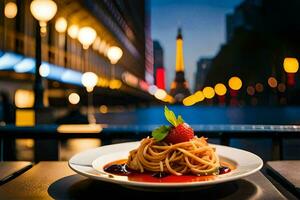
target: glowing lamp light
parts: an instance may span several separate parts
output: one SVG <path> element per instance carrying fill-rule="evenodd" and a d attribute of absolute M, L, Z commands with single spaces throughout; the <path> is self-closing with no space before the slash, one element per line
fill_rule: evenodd
<path fill-rule="evenodd" d="M 183 99 L 183 105 L 186 106 L 191 106 L 195 104 L 196 103 L 195 98 L 193 95 L 191 95 Z"/>
<path fill-rule="evenodd" d="M 116 46 L 113 46 L 109 48 L 107 52 L 107 55 L 111 63 L 112 64 L 116 64 L 119 60 L 122 57 L 123 53 L 122 49 Z"/>
<path fill-rule="evenodd" d="M 259 83 L 258 82 L 255 86 L 256 91 L 259 93 L 263 92 L 264 88 L 263 84 Z"/>
<path fill-rule="evenodd" d="M 71 104 L 75 105 L 79 103 L 80 101 L 80 96 L 76 93 L 71 93 L 70 95 L 69 93 L 68 99 Z"/>
<path fill-rule="evenodd" d="M 106 41 L 102 39 L 101 38 L 100 44 L 98 49 L 99 53 L 104 54 L 104 53 L 106 49 Z"/>
<path fill-rule="evenodd" d="M 67 32 L 69 36 L 73 39 L 76 39 L 78 35 L 79 29 L 80 28 L 76 25 L 72 25 L 68 28 Z"/>
<path fill-rule="evenodd" d="M 295 73 L 297 72 L 299 68 L 299 64 L 297 59 L 296 58 L 288 57 L 284 59 L 283 67 L 284 67 L 285 72 L 290 73 Z"/>
<path fill-rule="evenodd" d="M 85 86 L 88 92 L 92 92 L 94 87 L 96 86 L 98 81 L 98 77 L 95 73 L 91 72 L 86 72 L 82 75 L 81 80 L 82 84 Z"/>
<path fill-rule="evenodd" d="M 212 99 L 215 95 L 215 92 L 213 88 L 211 87 L 205 87 L 203 90 L 203 92 L 204 96 L 208 99 Z"/>
<path fill-rule="evenodd" d="M 55 28 L 57 32 L 61 33 L 65 33 L 67 29 L 67 24 L 68 26 L 67 20 L 63 17 L 61 17 L 57 19 L 55 23 Z"/>
<path fill-rule="evenodd" d="M 220 96 L 222 96 L 226 94 L 227 90 L 225 85 L 221 83 L 219 83 L 215 85 L 214 89 L 216 94 Z"/>
<path fill-rule="evenodd" d="M 160 100 L 163 100 L 167 95 L 166 91 L 162 89 L 157 89 L 157 90 L 154 95 L 155 97 L 156 98 Z"/>
<path fill-rule="evenodd" d="M 268 83 L 271 88 L 276 88 L 278 84 L 277 80 L 275 79 L 277 78 L 271 77 L 268 78 Z"/>
<path fill-rule="evenodd" d="M 233 90 L 239 90 L 242 86 L 242 82 L 240 78 L 235 76 L 233 77 L 231 77 L 228 82 L 229 87 Z"/>
<path fill-rule="evenodd" d="M 100 38 L 101 37 L 96 37 L 95 41 L 93 43 L 92 47 L 94 50 L 98 50 L 100 46 L 101 41 Z"/>
<path fill-rule="evenodd" d="M 39 70 L 39 74 L 43 77 L 48 77 L 50 73 L 50 68 L 48 64 L 43 63 L 40 67 Z"/>
<path fill-rule="evenodd" d="M 102 87 L 109 87 L 110 81 L 108 79 L 101 77 L 99 77 L 98 81 L 97 86 Z"/>
<path fill-rule="evenodd" d="M 248 95 L 253 96 L 255 93 L 255 88 L 253 86 L 249 86 L 248 85 L 247 90 Z"/>
<path fill-rule="evenodd" d="M 101 105 L 99 108 L 100 113 L 105 114 L 108 112 L 108 107 L 105 105 Z"/>
<path fill-rule="evenodd" d="M 55 2 L 51 0 L 33 0 L 30 5 L 30 11 L 34 18 L 38 20 L 41 27 L 41 31 L 42 33 L 46 33 L 46 26 L 48 21 L 52 19 L 55 15 L 57 11 L 57 6 Z"/>
<path fill-rule="evenodd" d="M 5 17 L 9 18 L 11 19 L 16 17 L 18 11 L 17 6 L 14 2 L 9 2 L 5 5 L 4 12 Z"/>
<path fill-rule="evenodd" d="M 88 49 L 90 45 L 94 42 L 97 36 L 97 34 L 95 30 L 93 28 L 89 27 L 85 26 L 87 27 L 81 27 L 83 28 L 79 29 L 78 35 L 78 39 L 81 44 L 82 44 L 84 49 Z"/>
<path fill-rule="evenodd" d="M 279 83 L 278 86 L 278 91 L 282 93 L 285 92 L 286 88 L 286 85 L 283 83 Z"/>
<path fill-rule="evenodd" d="M 114 79 L 110 81 L 109 86 L 110 89 L 117 89 L 121 88 L 122 84 L 122 82 L 120 80 Z"/>
<path fill-rule="evenodd" d="M 16 90 L 14 99 L 16 107 L 21 108 L 29 108 L 33 107 L 34 103 L 34 94 L 32 90 L 29 90 L 19 89 L 17 90 Z"/>
<path fill-rule="evenodd" d="M 123 72 L 122 75 L 122 80 L 127 84 L 133 87 L 137 87 L 139 82 L 139 79 L 134 75 L 129 72 Z"/>
<path fill-rule="evenodd" d="M 198 102 L 200 102 L 204 100 L 205 98 L 205 97 L 202 91 L 198 91 L 193 95 L 197 101 Z"/>

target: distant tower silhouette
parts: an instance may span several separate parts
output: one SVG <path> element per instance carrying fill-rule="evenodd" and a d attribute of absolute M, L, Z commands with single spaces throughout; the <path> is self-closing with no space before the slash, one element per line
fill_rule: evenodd
<path fill-rule="evenodd" d="M 188 84 L 185 79 L 184 74 L 184 66 L 183 47 L 183 39 L 181 31 L 181 28 L 178 29 L 178 34 L 176 40 L 176 71 L 175 80 L 172 82 L 171 87 L 170 95 L 174 97 L 176 102 L 179 103 L 183 102 L 182 101 L 185 97 L 190 95 L 190 92 L 188 88 Z"/>

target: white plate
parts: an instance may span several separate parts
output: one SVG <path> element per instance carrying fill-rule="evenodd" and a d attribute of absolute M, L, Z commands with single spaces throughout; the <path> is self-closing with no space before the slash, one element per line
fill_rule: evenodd
<path fill-rule="evenodd" d="M 140 182 L 128 180 L 126 176 L 121 176 L 111 175 L 103 171 L 103 166 L 110 162 L 122 159 L 126 159 L 130 150 L 137 148 L 140 142 L 130 142 L 128 143 L 123 143 L 105 146 L 85 151 L 73 156 L 69 161 L 70 168 L 82 175 L 90 178 L 122 185 L 127 187 L 142 188 L 153 188 L 151 189 L 160 188 L 181 188 L 212 185 L 239 179 L 254 173 L 261 169 L 263 165 L 263 162 L 261 158 L 254 154 L 246 151 L 230 147 L 219 145 L 211 145 L 216 147 L 217 154 L 221 157 L 222 160 L 229 162 L 235 165 L 236 169 L 226 174 L 219 175 L 213 180 L 196 182 L 178 183 L 160 183 Z"/>

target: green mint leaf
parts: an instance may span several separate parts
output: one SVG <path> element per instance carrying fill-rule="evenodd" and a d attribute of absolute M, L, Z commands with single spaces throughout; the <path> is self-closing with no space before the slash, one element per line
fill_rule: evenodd
<path fill-rule="evenodd" d="M 168 109 L 166 105 L 164 109 L 164 113 L 166 118 L 172 125 L 176 127 L 178 124 L 177 125 L 177 120 L 175 115 L 174 112 Z"/>
<path fill-rule="evenodd" d="M 179 115 L 177 120 L 177 124 L 181 124 L 185 122 L 184 121 L 181 115 Z"/>
<path fill-rule="evenodd" d="M 168 126 L 162 125 L 164 126 L 161 126 L 157 128 L 152 131 L 152 137 L 158 141 L 161 141 L 162 140 L 167 136 L 170 129 L 170 127 Z"/>

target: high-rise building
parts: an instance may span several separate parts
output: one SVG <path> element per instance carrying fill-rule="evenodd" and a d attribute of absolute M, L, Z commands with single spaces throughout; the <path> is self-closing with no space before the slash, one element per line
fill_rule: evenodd
<path fill-rule="evenodd" d="M 177 103 L 181 103 L 182 101 L 185 97 L 190 95 L 190 92 L 188 88 L 188 84 L 186 80 L 185 81 L 184 70 L 184 64 L 183 45 L 183 40 L 181 28 L 179 28 L 176 40 L 176 71 L 175 80 L 172 82 L 171 87 L 170 95 L 174 97 L 174 98 Z"/>
<path fill-rule="evenodd" d="M 162 89 L 165 89 L 165 74 L 163 54 L 163 49 L 159 42 L 158 41 L 154 41 L 153 44 L 153 49 L 154 67 L 154 71 L 155 85 Z"/>
<path fill-rule="evenodd" d="M 211 65 L 212 59 L 213 58 L 200 58 L 197 63 L 197 69 L 195 77 L 195 85 L 194 89 L 195 91 L 200 90 L 204 87 L 205 78 L 208 72 Z"/>

